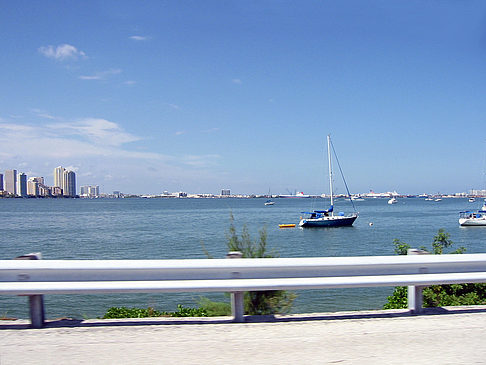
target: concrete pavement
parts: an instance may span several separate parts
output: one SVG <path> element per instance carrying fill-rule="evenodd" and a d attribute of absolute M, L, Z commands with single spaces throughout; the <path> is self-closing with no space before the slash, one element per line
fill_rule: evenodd
<path fill-rule="evenodd" d="M 227 317 L 200 319 L 188 319 L 166 318 L 130 320 L 68 320 L 50 321 L 44 329 L 29 329 L 27 321 L 0 321 L 0 365 L 23 364 L 486 364 L 486 306 L 452 307 L 440 309 L 428 309 L 423 316 L 410 315 L 406 310 L 305 314 L 267 318 L 252 318 L 246 323 L 231 323 Z"/>

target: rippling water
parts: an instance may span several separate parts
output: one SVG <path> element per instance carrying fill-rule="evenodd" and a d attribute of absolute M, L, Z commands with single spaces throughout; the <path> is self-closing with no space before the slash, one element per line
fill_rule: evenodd
<path fill-rule="evenodd" d="M 260 228 L 266 227 L 268 234 L 268 245 L 282 257 L 393 255 L 393 238 L 399 238 L 414 247 L 424 245 L 429 247 L 438 229 L 443 228 L 450 233 L 456 247 L 465 246 L 468 253 L 485 252 L 486 227 L 459 227 L 458 212 L 465 209 L 477 209 L 476 205 L 464 199 L 445 199 L 440 202 L 432 202 L 417 198 L 399 199 L 398 204 L 388 205 L 386 199 L 371 199 L 355 203 L 361 215 L 352 227 L 317 229 L 278 229 L 278 223 L 297 223 L 301 211 L 327 207 L 327 201 L 322 199 L 277 199 L 274 206 L 264 206 L 264 199 L 228 199 L 101 199 L 95 200 L 73 199 L 0 199 L 0 259 L 8 259 L 31 252 L 42 252 L 44 259 L 165 259 L 206 258 L 203 245 L 214 258 L 223 258 L 226 253 L 226 235 L 232 213 L 238 230 L 245 224 L 255 239 Z M 195 306 L 200 294 L 183 294 L 89 295 L 51 295 L 45 297 L 47 318 L 69 316 L 77 318 L 102 316 L 109 306 L 153 306 L 161 310 L 175 310 L 177 305 Z M 345 289 L 299 291 L 293 309 L 294 313 L 381 308 L 393 288 Z M 28 317 L 27 301 L 25 297 L 0 296 L 0 316 Z M 337 210 L 350 211 L 349 203 L 339 199 L 336 203 Z M 210 294 L 214 300 L 228 300 L 223 294 Z"/>

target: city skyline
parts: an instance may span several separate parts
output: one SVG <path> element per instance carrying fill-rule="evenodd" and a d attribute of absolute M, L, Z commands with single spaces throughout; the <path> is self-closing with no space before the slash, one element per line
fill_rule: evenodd
<path fill-rule="evenodd" d="M 102 192 L 121 191 L 136 194 L 157 194 L 164 190 L 217 193 L 225 187 L 238 194 L 287 194 L 298 190 L 311 194 L 327 193 L 326 134 L 331 134 L 351 192 L 355 193 L 397 191 L 404 194 L 453 193 L 486 188 L 486 134 L 484 130 L 486 79 L 484 64 L 486 49 L 484 45 L 486 2 L 422 1 L 395 2 L 369 1 L 283 3 L 226 1 L 184 2 L 88 1 L 74 4 L 56 0 L 44 4 L 21 0 L 3 5 L 0 20 L 2 52 L 0 82 L 0 168 L 23 171 L 28 176 L 51 176 L 52 166 L 61 165 L 75 173 L 78 186 L 98 184 Z M 337 182 L 336 193 L 344 193 L 344 187 Z"/>

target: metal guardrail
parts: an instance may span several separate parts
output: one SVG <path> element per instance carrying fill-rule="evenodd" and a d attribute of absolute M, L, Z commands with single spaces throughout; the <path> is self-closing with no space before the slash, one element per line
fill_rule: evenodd
<path fill-rule="evenodd" d="M 295 258 L 238 259 L 144 260 L 0 260 L 0 294 L 29 295 L 32 327 L 43 327 L 44 317 L 42 294 L 71 294 L 165 292 L 231 292 L 233 317 L 236 322 L 244 321 L 243 308 L 243 291 L 314 289 L 391 286 L 409 286 L 409 309 L 418 314 L 422 308 L 422 288 L 427 285 L 461 283 L 486 282 L 486 254 L 438 255 L 421 255 L 419 250 L 413 250 L 406 256 L 382 256 Z"/>

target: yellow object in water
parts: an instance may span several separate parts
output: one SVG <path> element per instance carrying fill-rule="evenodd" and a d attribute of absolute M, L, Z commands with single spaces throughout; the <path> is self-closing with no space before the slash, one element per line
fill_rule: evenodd
<path fill-rule="evenodd" d="M 280 223 L 279 228 L 292 228 L 296 226 L 296 224 L 281 224 Z"/>

